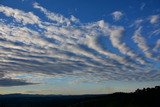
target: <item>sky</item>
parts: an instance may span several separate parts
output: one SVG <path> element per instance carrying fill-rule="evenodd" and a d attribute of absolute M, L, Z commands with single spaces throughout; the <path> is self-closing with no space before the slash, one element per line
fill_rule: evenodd
<path fill-rule="evenodd" d="M 130 92 L 136 90 L 137 88 L 152 87 L 160 85 L 160 0 L 125 0 L 121 1 L 115 0 L 0 0 L 0 94 L 10 94 L 14 93 L 31 94 L 56 94 L 68 95 L 91 94 L 105 94 L 117 92 Z"/>

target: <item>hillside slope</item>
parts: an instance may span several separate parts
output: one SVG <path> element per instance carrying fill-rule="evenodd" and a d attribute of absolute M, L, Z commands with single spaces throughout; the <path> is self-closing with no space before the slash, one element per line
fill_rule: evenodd
<path fill-rule="evenodd" d="M 30 95 L 18 94 L 0 95 L 0 107 L 160 107 L 160 86 L 156 86 L 155 88 L 149 88 L 141 90 L 137 89 L 134 93 L 117 93 L 106 95 L 77 95 L 73 96 L 55 95 Z"/>

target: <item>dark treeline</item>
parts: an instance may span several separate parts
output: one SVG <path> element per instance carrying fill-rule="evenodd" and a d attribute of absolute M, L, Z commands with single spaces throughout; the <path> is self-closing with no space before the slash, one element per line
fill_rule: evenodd
<path fill-rule="evenodd" d="M 141 90 L 139 89 L 132 93 L 117 93 L 105 95 L 77 95 L 73 96 L 55 95 L 30 95 L 18 94 L 0 95 L 0 107 L 160 107 L 160 86 L 156 86 L 155 88 L 145 88 Z"/>

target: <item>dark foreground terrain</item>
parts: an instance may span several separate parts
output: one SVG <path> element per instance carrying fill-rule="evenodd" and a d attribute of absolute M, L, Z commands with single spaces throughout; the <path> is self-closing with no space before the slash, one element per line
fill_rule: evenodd
<path fill-rule="evenodd" d="M 106 95 L 79 95 L 75 96 L 47 95 L 32 95 L 16 94 L 4 95 L 0 95 L 0 107 L 160 107 L 160 86 L 156 86 L 155 88 L 149 88 L 141 90 L 137 90 L 133 93 L 117 93 Z"/>

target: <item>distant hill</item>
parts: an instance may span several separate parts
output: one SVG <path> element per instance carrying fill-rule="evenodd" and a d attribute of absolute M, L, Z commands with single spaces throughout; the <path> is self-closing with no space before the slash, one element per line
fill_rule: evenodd
<path fill-rule="evenodd" d="M 135 92 L 131 93 L 117 93 L 105 95 L 72 95 L 68 96 L 62 95 L 36 95 L 18 94 L 0 95 L 0 107 L 160 107 L 160 86 L 156 86 L 155 88 L 145 88 L 141 90 L 137 89 Z"/>

